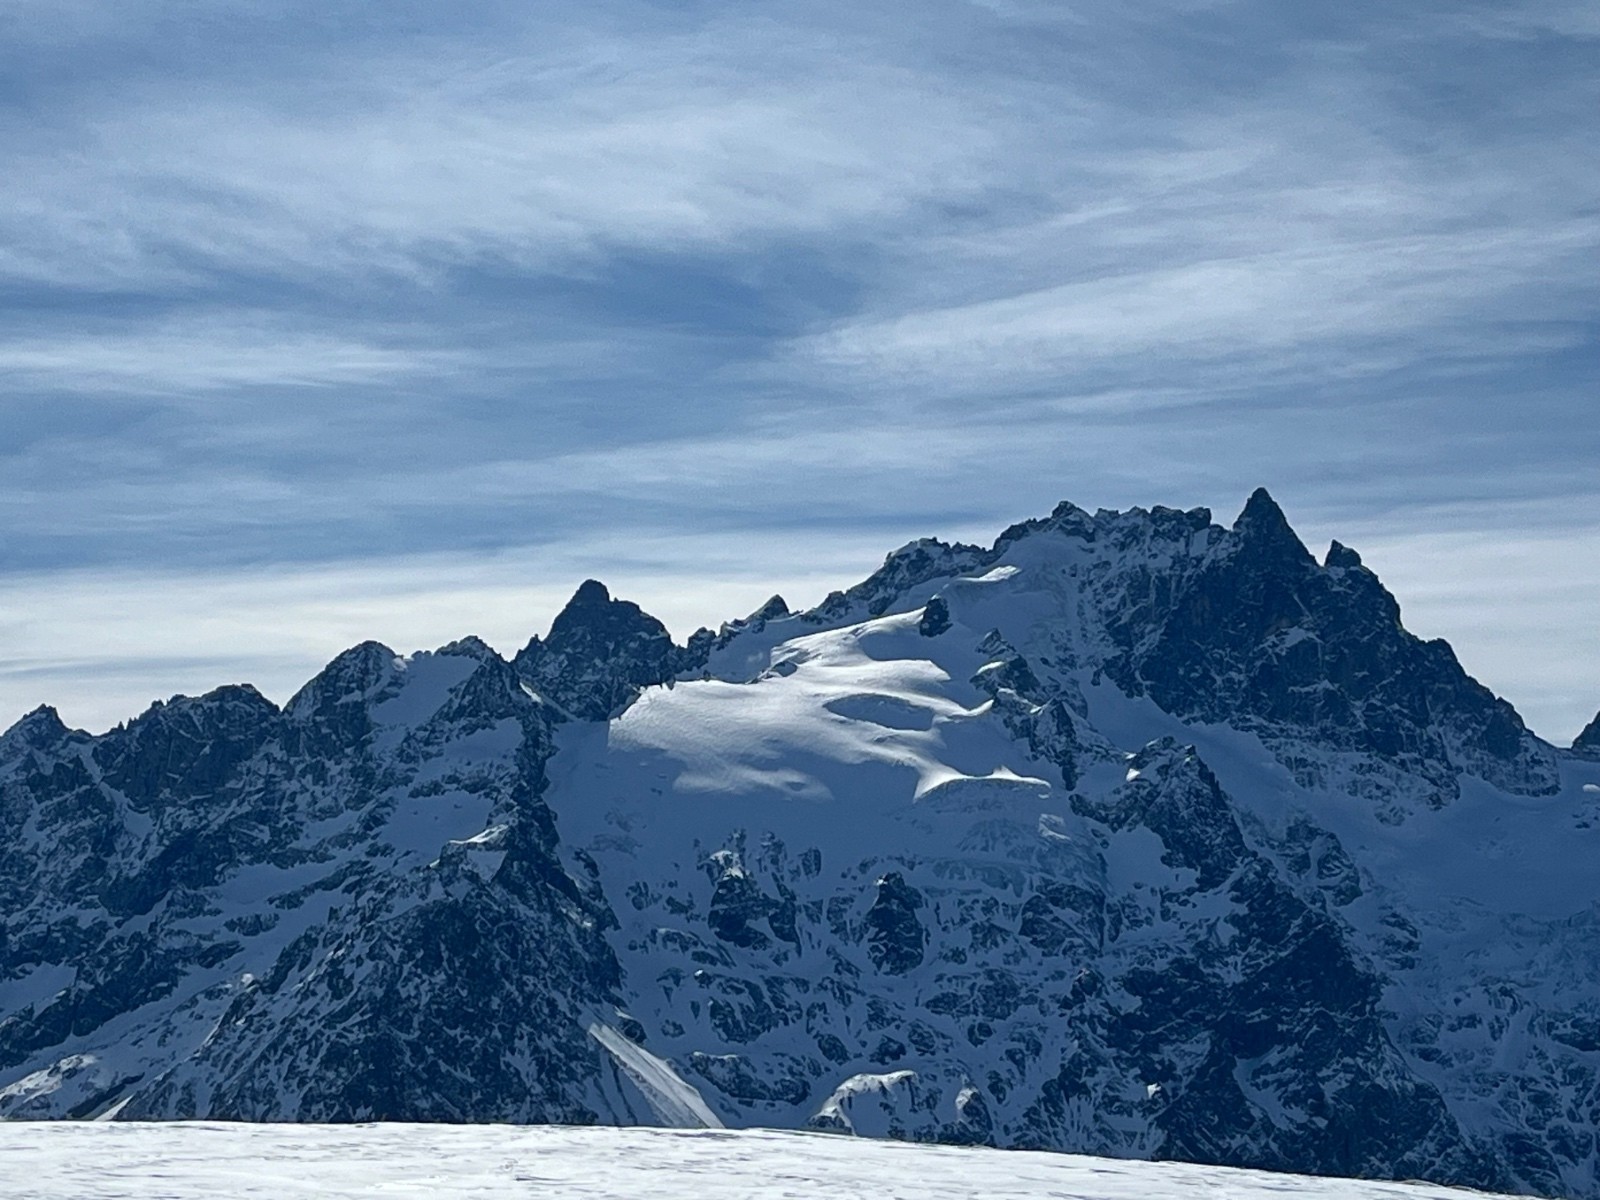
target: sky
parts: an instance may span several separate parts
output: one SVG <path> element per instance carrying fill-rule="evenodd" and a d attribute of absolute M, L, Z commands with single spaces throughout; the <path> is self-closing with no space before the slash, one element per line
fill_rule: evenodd
<path fill-rule="evenodd" d="M 1254 486 L 1267 485 L 1313 551 L 1335 538 L 1356 547 L 1398 597 L 1410 629 L 1451 640 L 1463 662 L 1548 738 L 1565 744 L 1600 705 L 1600 11 L 1590 0 L 1304 4 L 1214 0 L 729 3 L 7 0 L 0 7 L 0 684 L 0 727 L 44 701 L 96 732 L 170 695 L 248 679 L 280 702 L 342 647 L 372 636 L 406 652 L 475 632 L 507 654 L 541 631 L 582 578 L 599 577 L 683 634 L 750 611 L 775 590 L 801 605 L 867 575 L 891 548 L 923 534 L 980 541 L 1067 498 L 1086 508 L 1207 505 L 1229 524 Z"/>

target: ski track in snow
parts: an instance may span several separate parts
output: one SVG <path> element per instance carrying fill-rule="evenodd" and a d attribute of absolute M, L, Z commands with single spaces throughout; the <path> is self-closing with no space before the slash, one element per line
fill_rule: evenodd
<path fill-rule="evenodd" d="M 437 1200 L 557 1197 L 578 1200 L 745 1200 L 750 1197 L 897 1200 L 1207 1200 L 1278 1200 L 1466 1200 L 1487 1195 L 1436 1186 L 1318 1178 L 1171 1163 L 1152 1163 L 1029 1152 L 913 1145 L 790 1132 L 614 1128 L 416 1125 L 260 1125 L 212 1123 L 100 1123 L 0 1123 L 0 1177 L 9 1200 L 327 1200 L 368 1196 L 392 1200 Z"/>

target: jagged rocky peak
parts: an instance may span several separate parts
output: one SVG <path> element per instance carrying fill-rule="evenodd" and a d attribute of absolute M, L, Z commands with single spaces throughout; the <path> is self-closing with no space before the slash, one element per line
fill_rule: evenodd
<path fill-rule="evenodd" d="M 1325 569 L 1347 570 L 1365 567 L 1359 553 L 1336 540 L 1332 540 L 1323 563 Z"/>
<path fill-rule="evenodd" d="M 176 696 L 164 703 L 159 701 L 134 720 L 109 732 L 95 744 L 93 755 L 107 783 L 142 802 L 164 804 L 193 802 L 211 797 L 239 765 L 249 759 L 274 734 L 280 715 L 277 706 L 250 685 L 227 685 L 198 697 Z"/>
<path fill-rule="evenodd" d="M 8 729 L 0 733 L 0 757 L 9 757 L 13 754 L 32 749 L 46 749 L 56 745 L 69 736 L 70 731 L 61 720 L 56 709 L 48 705 L 41 705 L 22 717 Z"/>
<path fill-rule="evenodd" d="M 716 633 L 706 629 L 697 630 L 688 642 L 688 657 L 691 661 L 690 665 L 699 666 L 709 650 L 726 644 L 740 634 L 760 632 L 768 623 L 781 620 L 792 615 L 787 603 L 781 595 L 775 594 L 747 616 L 725 622 Z"/>
<path fill-rule="evenodd" d="M 1056 533 L 1089 544 L 1125 549 L 1162 543 L 1181 544 L 1191 541 L 1195 535 L 1213 529 L 1211 511 L 1204 507 L 1182 510 L 1160 505 L 1147 509 L 1136 506 L 1126 510 L 1097 509 L 1093 514 L 1068 501 L 1062 501 L 1048 517 L 1024 521 L 1008 527 L 996 540 L 991 555 L 998 556 L 1010 545 L 1040 534 Z M 1203 549 L 1207 541 L 1202 541 L 1198 548 Z"/>
<path fill-rule="evenodd" d="M 745 620 L 749 623 L 762 623 L 790 615 L 789 606 L 781 594 L 774 594 Z"/>
<path fill-rule="evenodd" d="M 666 682 L 678 673 L 684 655 L 663 624 L 630 601 L 614 599 L 602 582 L 586 579 L 554 621 L 547 638 L 534 637 L 513 661 L 515 668 L 536 692 L 570 715 L 585 720 L 605 720 L 624 709 L 644 687 Z"/>
<path fill-rule="evenodd" d="M 576 614 L 581 614 L 586 610 L 596 611 L 605 609 L 614 604 L 628 604 L 629 602 L 613 600 L 606 585 L 596 579 L 588 579 L 582 582 L 554 623 L 552 633 L 567 623 L 580 619 Z"/>
<path fill-rule="evenodd" d="M 1147 694 L 1166 711 L 1182 718 L 1230 723 L 1272 739 L 1309 738 L 1332 750 L 1375 753 L 1422 780 L 1433 804 L 1452 800 L 1462 771 L 1525 794 L 1548 794 L 1559 785 L 1554 755 L 1527 730 L 1514 710 L 1471 678 L 1443 643 L 1424 642 L 1402 629 L 1398 603 L 1352 550 L 1335 543 L 1322 566 L 1317 565 L 1268 493 L 1258 488 L 1225 538 L 1168 589 L 1170 607 L 1152 607 L 1137 623 L 1110 624 L 1122 650 L 1105 669 L 1130 694 Z"/>
<path fill-rule="evenodd" d="M 901 547 L 887 556 L 883 565 L 864 581 L 844 591 L 834 591 L 816 608 L 803 617 L 812 624 L 832 624 L 840 621 L 882 615 L 907 591 L 931 580 L 967 574 L 980 569 L 993 558 L 993 552 L 978 546 L 959 543 L 947 543 L 935 538 L 922 538 Z"/>
<path fill-rule="evenodd" d="M 290 737 L 295 749 L 304 749 L 311 754 L 342 754 L 363 743 L 372 732 L 371 709 L 397 692 L 400 687 L 398 657 L 393 650 L 381 643 L 368 640 L 341 653 L 297 692 L 284 707 L 283 714 L 292 729 Z"/>
<path fill-rule="evenodd" d="M 441 656 L 467 657 L 483 662 L 502 661 L 496 651 L 480 638 L 474 635 L 469 635 L 442 646 L 434 653 Z"/>
<path fill-rule="evenodd" d="M 1571 748 L 1574 753 L 1586 757 L 1600 759 L 1600 712 L 1595 717 L 1575 739 Z"/>
<path fill-rule="evenodd" d="M 1277 558 L 1286 565 L 1305 566 L 1314 565 L 1314 560 L 1289 523 L 1280 506 L 1264 487 L 1254 490 L 1233 526 L 1233 533 L 1242 545 L 1260 554 Z"/>
<path fill-rule="evenodd" d="M 870 578 L 797 617 L 779 597 L 678 649 L 661 623 L 591 579 L 512 663 L 475 637 L 405 658 L 372 641 L 339 655 L 281 711 L 243 686 L 166 702 L 102 738 L 70 730 L 43 708 L 0 737 L 0 1116 L 728 1122 L 1449 1181 L 1600 1199 L 1593 1156 L 1597 1078 L 1592 870 L 1600 717 L 1563 764 L 1570 791 L 1549 802 L 1468 803 L 1426 814 L 1412 802 L 1418 780 L 1444 803 L 1464 771 L 1505 790 L 1538 791 L 1554 777 L 1554 753 L 1463 671 L 1448 647 L 1406 634 L 1392 595 L 1346 546 L 1313 560 L 1270 495 L 1259 490 L 1230 529 L 1199 507 L 1087 511 L 1066 503 L 984 548 L 923 539 L 896 550 Z M 1401 830 L 1371 819 L 1384 803 L 1403 809 Z M 562 711 L 612 728 L 557 728 Z M 682 680 L 632 709 L 641 687 Z"/>
<path fill-rule="evenodd" d="M 392 649 L 376 641 L 369 640 L 360 643 L 338 655 L 291 698 L 283 711 L 292 718 L 301 718 L 336 705 L 372 701 L 394 680 L 397 656 Z"/>
<path fill-rule="evenodd" d="M 138 720 L 142 721 L 159 714 L 159 719 L 167 722 L 182 719 L 205 723 L 226 729 L 255 726 L 278 717 L 279 707 L 250 683 L 222 685 L 197 697 L 178 695 L 164 704 L 157 704 Z"/>
<path fill-rule="evenodd" d="M 1456 796 L 1463 771 L 1523 794 L 1549 794 L 1560 783 L 1554 751 L 1531 734 L 1513 709 L 1471 678 L 1444 644 L 1426 643 L 1403 630 L 1398 603 L 1353 549 L 1335 542 L 1319 565 L 1265 487 L 1251 493 L 1231 529 L 1213 524 L 1211 510 L 1158 507 L 1090 512 L 1064 501 L 1048 517 L 1013 525 L 988 549 L 923 539 L 893 552 L 877 573 L 798 618 L 809 626 L 835 626 L 924 607 L 936 592 L 946 601 L 928 616 L 928 628 L 943 631 L 942 608 L 958 624 L 999 625 L 1045 684 L 1029 701 L 1038 706 L 1077 687 L 1062 672 L 1085 668 L 1096 680 L 1103 674 L 1131 696 L 1147 696 L 1179 719 L 1236 725 L 1265 737 L 1288 761 L 1309 762 L 1295 746 L 1308 740 L 1335 753 L 1374 753 L 1410 781 L 1417 800 L 1436 806 Z M 960 582 L 991 574 L 998 567 L 1012 573 L 1015 590 L 1036 598 L 999 610 L 992 599 L 975 600 L 991 617 L 970 609 L 963 596 L 979 596 Z M 1314 783 L 1317 767 L 1295 766 L 1304 783 Z"/>

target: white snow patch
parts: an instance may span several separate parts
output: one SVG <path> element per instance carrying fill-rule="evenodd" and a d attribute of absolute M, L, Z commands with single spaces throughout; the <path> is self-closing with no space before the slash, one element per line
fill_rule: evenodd
<path fill-rule="evenodd" d="M 982 575 L 963 578 L 958 582 L 976 584 L 992 584 L 1002 582 L 1012 578 L 1020 573 L 1020 568 L 1014 565 L 1003 565 L 994 568 Z"/>
<path fill-rule="evenodd" d="M 64 1082 L 79 1072 L 94 1065 L 98 1061 L 94 1055 L 81 1054 L 67 1056 L 48 1067 L 32 1073 L 0 1089 L 0 1101 L 32 1099 L 58 1091 Z"/>
<path fill-rule="evenodd" d="M 596 1021 L 588 1027 L 589 1034 L 604 1048 L 621 1071 L 625 1073 L 661 1121 L 670 1127 L 720 1129 L 722 1123 L 706 1104 L 698 1091 L 679 1076 L 669 1063 L 644 1049 L 604 1022 Z"/>
<path fill-rule="evenodd" d="M 910 1069 L 889 1073 L 862 1073 L 849 1077 L 837 1087 L 812 1118 L 810 1124 L 815 1128 L 870 1137 L 886 1136 L 892 1124 L 910 1098 L 907 1094 L 916 1082 L 918 1074 Z"/>

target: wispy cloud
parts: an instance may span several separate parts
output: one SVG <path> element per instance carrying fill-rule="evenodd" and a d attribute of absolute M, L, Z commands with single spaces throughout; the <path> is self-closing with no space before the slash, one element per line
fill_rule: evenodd
<path fill-rule="evenodd" d="M 79 146 L 65 155 L 56 139 L 17 139 L 6 186 L 5 263 L 17 277 L 101 287 L 222 269 L 303 278 L 330 274 L 421 276 L 487 255 L 528 268 L 582 272 L 612 245 L 685 249 L 726 247 L 746 238 L 797 238 L 901 214 L 923 200 L 979 190 L 986 142 L 982 116 L 927 76 L 899 70 L 846 37 L 729 14 L 684 29 L 617 35 L 603 25 L 515 29 L 441 35 L 355 47 L 356 57 L 305 44 L 280 57 L 284 77 L 195 89 L 189 79 L 142 81 L 132 96 L 112 94 L 74 126 Z"/>
<path fill-rule="evenodd" d="M 325 335 L 283 319 L 222 319 L 206 317 L 189 321 L 171 321 L 101 334 L 79 333 L 0 340 L 0 385 L 13 389 L 34 389 L 83 393 L 131 393 L 149 396 L 206 394 L 214 404 L 216 394 L 249 387 L 331 387 L 387 381 L 422 374 L 437 374 L 461 366 L 460 359 L 445 352 L 407 345 L 389 346 Z"/>
<path fill-rule="evenodd" d="M 47 610 L 55 593 L 143 595 L 134 568 L 261 616 L 239 579 L 297 578 L 282 619 L 322 628 L 305 595 L 347 615 L 317 649 L 382 631 L 384 584 L 364 565 L 324 593 L 345 562 L 468 563 L 519 547 L 552 571 L 625 529 L 709 616 L 729 604 L 697 559 L 813 529 L 876 552 L 920 532 L 980 536 L 1068 497 L 1087 504 L 1209 503 L 1226 515 L 1260 482 L 1321 536 L 1388 545 L 1415 534 L 1590 536 L 1600 428 L 1592 419 L 1600 290 L 1600 169 L 1589 142 L 1600 100 L 1591 5 L 1560 2 L 1306 6 L 1181 0 L 1133 9 L 1023 2 L 808 7 L 600 2 L 580 9 L 290 1 L 193 6 L 170 0 L 18 0 L 0 14 L 0 397 L 0 584 L 17 583 L 12 603 Z M 1574 559 L 1552 552 L 1515 603 L 1582 594 L 1588 579 Z M 29 648 L 54 627 L 13 625 L 0 655 L 34 673 L 50 658 Z M 417 644 L 483 628 L 465 609 L 412 586 L 401 601 L 464 617 Z M 1509 692 L 1573 659 L 1533 641 L 1527 670 L 1489 679 Z M 156 638 L 134 659 L 169 661 L 181 687 L 210 668 Z M 1438 606 L 1438 632 L 1472 636 L 1465 599 Z M 245 626 L 223 622 L 199 658 L 220 662 Z M 114 653 L 86 649 L 72 659 L 132 680 Z M 1487 562 L 1476 591 L 1480 605 L 1508 605 Z M 1426 555 L 1429 573 L 1396 587 L 1426 597 L 1445 565 Z M 275 670 L 305 674 L 310 650 L 291 647 Z"/>

